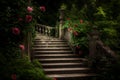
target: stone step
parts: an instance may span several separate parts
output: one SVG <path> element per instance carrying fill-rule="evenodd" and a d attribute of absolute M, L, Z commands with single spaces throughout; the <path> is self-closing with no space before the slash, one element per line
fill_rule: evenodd
<path fill-rule="evenodd" d="M 43 47 L 41 48 L 32 48 L 35 50 L 39 49 L 37 50 L 42 49 L 71 49 L 68 47 L 59 47 L 61 48 L 57 47 L 53 47 L 55 48 L 49 47 Z"/>
<path fill-rule="evenodd" d="M 88 68 L 86 63 L 88 60 L 84 58 L 80 58 L 80 55 L 74 54 L 73 52 L 65 40 L 61 40 L 56 38 L 52 39 L 53 38 L 48 38 L 44 36 L 37 36 L 37 37 L 34 41 L 33 51 L 34 59 L 38 59 L 42 66 L 46 75 L 51 78 L 56 78 L 58 80 L 93 80 L 92 78 L 96 76 L 95 74 L 91 74 L 94 72 L 89 68 Z"/>
<path fill-rule="evenodd" d="M 70 74 L 79 73 L 90 73 L 91 72 L 90 68 L 44 68 L 45 75 L 46 74 L 63 74 L 72 73 Z"/>
<path fill-rule="evenodd" d="M 56 51 L 52 50 L 53 51 L 34 51 L 35 54 L 39 54 L 42 53 L 47 54 L 45 53 L 50 54 L 54 54 L 52 53 L 56 54 L 59 54 L 64 53 L 62 54 L 67 53 L 74 53 L 72 51 L 68 50 L 60 50 Z"/>
<path fill-rule="evenodd" d="M 69 63 L 74 62 L 72 63 L 77 62 L 79 62 L 80 63 L 85 61 L 78 60 L 67 60 L 63 61 L 62 59 L 61 61 L 55 60 L 49 60 L 51 61 L 47 60 L 39 60 L 40 63 Z M 85 62 L 85 63 L 86 63 L 87 62 Z"/>
<path fill-rule="evenodd" d="M 69 45 L 66 43 L 56 43 L 50 42 L 52 43 L 48 42 L 50 43 L 34 43 L 34 45 Z"/>
<path fill-rule="evenodd" d="M 81 62 L 82 63 L 78 62 L 74 62 L 73 64 L 73 62 L 67 63 L 69 62 L 63 63 L 59 62 L 61 63 L 43 63 L 41 64 L 43 68 L 74 68 L 72 67 L 76 68 L 81 67 L 85 67 L 86 65 L 85 64 Z"/>
<path fill-rule="evenodd" d="M 35 39 L 34 42 L 68 42 L 66 40 L 56 39 Z"/>
<path fill-rule="evenodd" d="M 63 47 L 68 47 L 68 45 L 63 44 L 65 45 L 58 44 L 60 45 L 35 45 L 32 47 L 37 48 L 35 47 L 39 48 L 44 47 L 49 47 L 53 48 L 60 47 L 58 48 Z"/>
<path fill-rule="evenodd" d="M 60 54 L 46 54 L 48 53 L 44 54 L 45 53 L 41 54 L 42 53 L 38 54 L 35 54 L 34 52 L 34 57 L 37 58 L 80 58 L 80 55 L 72 54 L 68 53 L 70 54 L 64 54 L 66 53 L 62 54 L 64 53 Z"/>
<path fill-rule="evenodd" d="M 62 50 L 72 50 L 68 47 L 59 47 L 61 48 L 57 47 L 52 48 L 50 47 L 44 47 L 40 48 L 33 48 L 34 51 L 50 51 L 57 50 L 55 51 L 59 50 L 57 51 Z"/>
<path fill-rule="evenodd" d="M 47 77 L 54 78 L 56 78 L 58 80 L 94 80 L 92 78 L 96 76 L 95 74 L 86 74 L 78 73 L 80 74 L 76 73 L 74 74 L 47 74 Z"/>
<path fill-rule="evenodd" d="M 69 62 L 67 63 L 72 62 L 86 62 L 87 60 L 83 58 L 40 58 L 42 59 L 37 59 L 42 63 L 56 63 L 65 62 L 63 63 Z"/>
<path fill-rule="evenodd" d="M 38 42 L 39 41 L 33 43 L 39 43 L 37 44 L 44 43 L 48 43 L 46 44 L 51 43 L 62 44 L 60 43 L 65 44 L 68 42 L 62 41 L 55 41 L 57 42 L 51 41 L 40 41 Z"/>

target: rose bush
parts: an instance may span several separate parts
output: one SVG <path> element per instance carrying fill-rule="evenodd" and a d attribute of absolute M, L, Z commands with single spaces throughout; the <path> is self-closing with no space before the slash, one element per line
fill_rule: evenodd
<path fill-rule="evenodd" d="M 72 45 L 76 47 L 76 51 L 78 52 L 75 52 L 79 54 L 80 53 L 81 55 L 81 52 L 85 54 L 88 53 L 88 35 L 87 37 L 89 30 L 90 32 L 90 26 L 88 25 L 90 25 L 88 21 L 80 19 L 74 19 L 66 18 L 65 23 L 64 21 L 63 29 L 66 28 L 67 28 L 67 29 L 71 34 L 71 41 L 72 39 L 71 43 L 74 44 Z M 80 51 L 81 50 L 83 51 Z"/>
<path fill-rule="evenodd" d="M 26 60 L 26 55 L 27 53 L 25 51 L 27 47 L 26 45 L 26 41 L 29 37 L 28 38 L 28 33 L 30 33 L 32 37 L 31 37 L 33 41 L 35 34 L 35 26 L 37 22 L 38 17 L 41 13 L 41 11 L 39 8 L 39 6 L 34 5 L 34 2 L 32 5 L 32 1 L 24 0 L 11 0 L 9 1 L 5 0 L 1 0 L 0 3 L 1 7 L 0 8 L 0 38 L 1 36 L 0 41 L 0 80 L 32 80 L 49 80 L 51 79 L 47 78 L 46 77 L 41 69 L 41 67 L 36 67 L 37 64 L 35 64 L 31 63 L 28 56 Z M 24 58 L 23 56 L 24 53 Z M 37 63 L 39 63 L 38 61 Z M 45 7 L 44 8 L 45 10 Z"/>

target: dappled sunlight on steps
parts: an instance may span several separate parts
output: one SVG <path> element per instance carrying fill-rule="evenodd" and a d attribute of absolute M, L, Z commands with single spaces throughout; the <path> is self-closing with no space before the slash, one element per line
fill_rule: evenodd
<path fill-rule="evenodd" d="M 73 52 L 65 40 L 63 40 L 56 38 L 45 36 L 38 34 L 37 35 L 34 41 L 33 52 L 34 59 L 38 59 L 40 62 L 43 68 L 45 73 L 48 77 L 55 78 L 58 80 L 92 80 L 92 79 L 95 75 L 93 71 L 89 68 L 88 69 L 87 65 L 84 63 L 88 61 L 86 60 L 88 59 L 82 58 L 78 55 L 73 53 Z"/>

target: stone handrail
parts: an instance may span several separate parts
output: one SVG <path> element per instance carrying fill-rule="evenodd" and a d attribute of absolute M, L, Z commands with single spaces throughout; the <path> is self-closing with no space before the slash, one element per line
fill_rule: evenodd
<path fill-rule="evenodd" d="M 74 54 L 76 51 L 75 52 L 75 48 L 72 42 L 72 35 L 70 31 L 69 32 L 67 28 L 66 28 L 62 30 L 62 35 L 63 33 L 62 39 L 66 40 L 68 43 L 68 44 L 72 50 Z"/>
<path fill-rule="evenodd" d="M 99 33 L 97 29 L 95 27 L 92 32 L 88 34 L 89 40 L 89 56 L 94 59 L 98 59 L 96 60 L 99 61 L 103 58 L 105 58 L 105 59 L 109 61 L 107 62 L 112 62 L 110 63 L 117 62 L 119 58 L 119 57 L 114 51 L 110 49 L 110 47 L 105 45 L 100 39 L 99 37 Z"/>
<path fill-rule="evenodd" d="M 94 27 L 93 31 L 88 34 L 89 44 L 89 57 L 94 58 L 95 57 L 99 58 L 98 57 L 100 58 L 105 57 L 113 60 L 117 60 L 118 59 L 118 55 L 112 50 L 111 51 L 110 47 L 107 46 L 101 41 L 99 37 L 99 33 L 97 29 L 95 28 Z M 70 32 L 66 29 L 65 28 L 63 32 L 64 34 L 63 39 L 64 39 L 68 41 L 68 43 L 74 52 L 75 52 L 74 46 L 71 46 L 74 44 L 71 44 L 71 37 L 72 37 Z"/>
<path fill-rule="evenodd" d="M 36 30 L 37 31 L 41 34 L 49 36 L 56 36 L 55 31 L 56 31 L 56 27 L 53 27 L 40 24 L 37 24 L 35 28 Z M 52 34 L 52 32 L 53 32 L 53 33 Z"/>
<path fill-rule="evenodd" d="M 95 42 L 97 43 L 96 46 L 97 50 L 100 49 L 100 51 L 104 53 L 104 55 L 107 55 L 105 56 L 110 57 L 116 59 L 118 58 L 117 53 L 116 55 L 114 51 L 110 49 L 111 48 L 105 45 L 104 44 L 101 40 L 99 40 Z"/>

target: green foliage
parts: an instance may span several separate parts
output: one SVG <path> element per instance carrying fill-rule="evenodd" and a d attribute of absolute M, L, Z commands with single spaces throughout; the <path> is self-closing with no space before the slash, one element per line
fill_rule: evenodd
<path fill-rule="evenodd" d="M 34 59 L 32 62 L 32 64 L 36 67 L 42 68 L 42 66 L 39 61 L 40 60 Z"/>
<path fill-rule="evenodd" d="M 65 28 L 68 29 L 68 30 L 71 34 L 71 41 L 72 45 L 76 47 L 78 46 L 81 48 L 78 50 L 82 50 L 84 54 L 86 53 L 87 55 L 88 51 L 88 35 L 87 37 L 89 31 L 90 33 L 91 30 L 91 26 L 92 28 L 91 22 L 88 21 L 86 15 L 85 10 L 86 12 L 86 6 L 82 7 L 81 10 L 78 9 L 76 5 L 77 4 L 72 4 L 72 5 L 71 9 L 66 10 L 65 16 L 66 14 L 64 23 L 63 28 L 64 30 Z"/>
<path fill-rule="evenodd" d="M 71 41 L 72 45 L 76 47 L 79 46 L 81 50 L 83 50 L 86 54 L 87 52 L 85 51 L 88 51 L 88 36 L 87 35 L 90 29 L 90 27 L 88 21 L 83 21 L 85 20 L 79 19 L 69 18 L 69 20 L 67 20 L 64 22 L 63 29 L 67 29 L 71 34 Z"/>
<path fill-rule="evenodd" d="M 62 4 L 60 8 L 61 10 L 65 10 L 67 8 L 66 4 L 62 3 Z"/>
<path fill-rule="evenodd" d="M 96 54 L 96 56 L 90 57 L 88 58 L 89 62 L 88 60 L 88 66 L 92 68 L 92 70 L 94 70 L 96 72 L 97 76 L 91 80 L 119 80 L 120 78 L 119 74 L 120 76 L 120 64 L 119 59 L 117 62 L 116 59 L 114 59 L 110 57 L 109 58 L 104 56 L 99 55 L 101 54 Z"/>
<path fill-rule="evenodd" d="M 99 78 L 99 79 L 106 80 L 119 80 L 120 78 L 119 73 L 120 75 L 120 70 L 119 66 L 120 68 L 120 63 L 116 63 L 114 64 L 106 65 L 105 70 L 103 71 L 101 71 Z M 116 74 L 116 72 L 117 72 L 117 73 Z"/>
<path fill-rule="evenodd" d="M 97 19 L 102 20 L 106 18 L 106 12 L 104 11 L 103 7 L 99 6 L 97 9 L 97 12 L 93 15 L 95 15 Z"/>
<path fill-rule="evenodd" d="M 16 74 L 17 75 L 17 79 L 22 80 L 34 80 L 32 79 L 37 80 L 51 80 L 51 79 L 46 77 L 41 67 L 41 65 L 38 61 L 38 60 L 33 61 L 32 63 L 26 58 L 24 59 L 17 59 L 11 62 L 10 62 L 5 66 L 1 66 L 0 68 L 1 70 L 0 75 L 1 75 L 0 79 L 2 79 L 11 80 L 11 76 L 12 74 Z"/>
<path fill-rule="evenodd" d="M 32 41 L 34 39 L 35 35 L 35 26 L 37 22 L 37 20 L 41 14 L 40 10 L 39 9 L 39 5 L 34 5 L 37 3 L 32 4 L 32 1 L 33 0 L 10 0 L 12 1 L 2 0 L 0 2 L 1 7 L 0 8 L 1 12 L 0 10 L 0 38 L 1 36 L 0 41 L 0 80 L 12 80 L 11 76 L 14 74 L 17 75 L 17 80 L 50 80 L 50 79 L 46 77 L 39 62 L 37 60 L 32 62 L 30 62 L 27 58 L 23 58 L 22 56 L 23 52 L 25 54 L 24 47 L 23 49 L 20 48 L 20 45 L 23 44 L 23 48 L 24 46 L 27 50 L 27 46 L 26 48 L 25 43 L 26 45 L 25 41 L 27 40 L 25 39 L 29 40 L 31 39 L 28 39 L 28 33 L 32 34 L 31 37 Z M 28 11 L 28 6 L 32 7 L 33 9 L 33 11 L 31 12 Z M 31 3 L 29 2 L 30 1 L 31 1 Z M 32 44 L 31 42 L 30 44 Z"/>
<path fill-rule="evenodd" d="M 120 48 L 118 43 L 119 41 L 118 33 L 119 35 L 119 33 L 117 29 L 119 28 L 117 28 L 118 24 L 116 21 L 99 21 L 95 23 L 98 27 L 98 31 L 99 30 L 101 34 L 100 35 L 101 40 L 107 45 L 117 52 L 118 52 L 119 47 Z"/>
<path fill-rule="evenodd" d="M 39 5 L 36 3 L 34 2 L 32 5 L 32 0 L 31 0 L 31 4 L 28 0 L 18 0 L 20 1 L 15 0 L 9 1 L 6 0 L 2 1 L 4 0 L 0 1 L 0 6 L 1 4 L 0 11 L 1 9 L 0 16 L 1 18 L 0 19 L 1 23 L 0 21 L 0 37 L 1 35 L 0 42 L 0 53 L 6 57 L 7 57 L 8 62 L 11 59 L 17 58 L 21 57 L 21 51 L 19 45 L 22 44 L 25 46 L 26 49 L 25 42 L 25 40 L 28 36 L 29 31 L 32 35 L 31 39 L 33 40 L 35 36 L 35 26 L 37 22 L 38 16 L 39 15 L 40 17 L 41 13 L 39 9 Z M 18 28 L 19 34 L 14 34 L 13 32 L 13 28 Z M 32 12 L 28 12 L 27 9 L 28 5 L 29 6 L 33 8 L 33 11 Z M 27 18 L 25 17 L 28 15 L 32 16 L 31 20 L 29 21 L 31 22 L 27 22 Z"/>
<path fill-rule="evenodd" d="M 1 12 L 0 13 L 0 18 L 1 16 L 0 21 L 1 21 L 0 24 L 0 35 L 2 38 L 0 40 L 0 45 L 1 43 L 0 48 L 2 48 L 4 46 L 5 46 L 2 51 L 2 49 L 1 50 L 1 52 L 4 53 L 11 55 L 13 55 L 10 53 L 14 53 L 12 54 L 16 53 L 14 52 L 16 50 L 17 51 L 19 50 L 19 44 L 22 44 L 24 40 L 27 35 L 28 32 L 30 32 L 34 34 L 34 27 L 35 23 L 34 25 L 35 21 L 33 16 L 33 20 L 29 23 L 26 23 L 25 19 L 26 20 L 25 16 L 29 14 L 27 11 L 27 7 L 29 4 L 27 0 L 23 0 L 17 1 L 18 0 L 6 1 L 7 0 L 3 1 L 4 0 L 0 1 L 0 5 L 3 5 L 0 8 Z M 20 34 L 18 35 L 14 35 L 12 32 L 12 28 L 15 27 L 19 28 L 20 32 Z M 31 16 L 34 13 L 30 13 Z M 15 52 L 18 54 L 20 52 Z M 18 20 L 21 18 L 21 21 Z M 14 51 L 12 50 L 14 49 Z"/>
<path fill-rule="evenodd" d="M 113 50 L 117 53 L 115 54 L 120 54 L 120 36 L 120 18 L 120 0 L 84 0 L 73 0 L 75 1 L 70 1 L 68 4 L 68 6 L 72 6 L 68 8 L 66 15 L 66 17 L 71 19 L 71 21 L 65 21 L 65 23 L 64 27 L 67 28 L 71 27 L 71 23 L 72 25 L 73 23 L 72 27 L 73 26 L 77 19 L 81 19 L 89 21 L 89 28 L 91 28 L 86 31 L 91 32 L 92 26 L 93 25 L 96 25 L 98 30 L 99 30 L 100 34 L 100 39 Z M 120 79 L 119 76 L 120 65 L 118 61 L 118 63 L 107 64 L 111 61 L 108 60 L 107 62 L 106 58 L 99 59 L 97 56 L 96 58 L 91 61 L 93 61 L 95 65 L 99 65 L 96 67 L 102 67 L 106 68 L 106 70 L 99 73 L 97 73 L 101 75 L 100 76 L 98 80 L 118 80 Z M 77 45 L 81 42 L 84 44 L 85 40 L 87 42 L 85 38 L 87 37 L 80 37 L 81 33 L 79 36 L 75 36 L 74 38 L 75 42 Z M 81 29 L 72 29 L 77 31 L 81 31 Z M 116 73 L 117 71 L 118 73 L 118 74 Z M 93 79 L 96 80 L 98 79 Z M 90 25 L 91 23 L 92 25 Z M 85 30 L 84 32 L 86 32 Z"/>
<path fill-rule="evenodd" d="M 97 25 L 98 27 L 99 32 L 100 30 L 100 37 L 106 45 L 110 46 L 110 47 L 118 53 L 120 53 L 119 50 L 120 49 L 119 45 L 120 41 L 119 42 L 120 35 L 119 37 L 120 31 L 119 25 L 120 21 L 120 9 L 119 11 L 120 5 L 120 1 L 118 0 L 111 1 L 107 0 L 102 1 L 100 0 L 90 0 L 86 1 L 80 0 L 74 0 L 76 1 L 72 1 L 67 4 L 66 2 L 66 4 L 68 7 L 66 10 L 65 16 L 66 14 L 65 18 L 70 18 L 71 20 L 72 21 L 67 21 L 65 20 L 64 28 L 66 28 L 70 27 L 71 24 L 73 24 L 72 26 L 74 25 L 73 22 L 74 24 L 76 20 L 81 19 L 89 21 L 90 24 L 89 25 L 92 30 L 92 25 Z M 78 6 L 81 4 L 83 6 Z M 69 7 L 70 5 L 72 7 Z M 89 32 L 91 31 L 90 29 Z M 78 30 L 79 32 L 79 29 Z"/>

